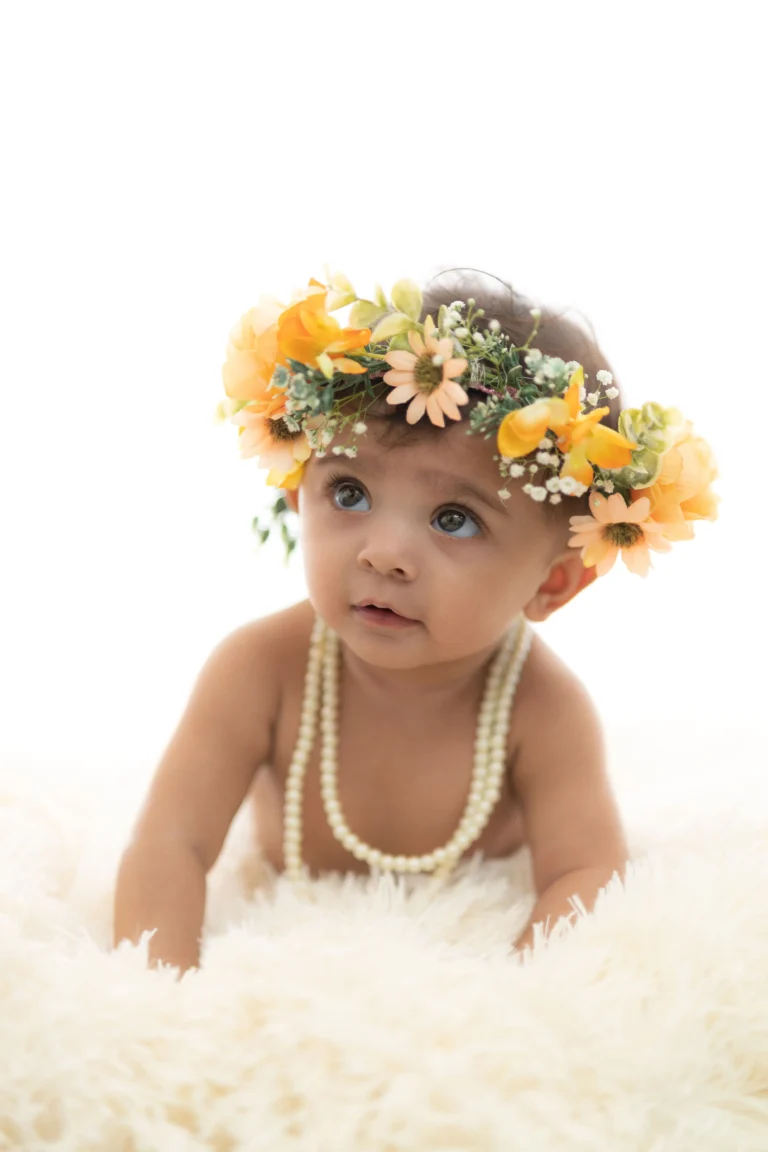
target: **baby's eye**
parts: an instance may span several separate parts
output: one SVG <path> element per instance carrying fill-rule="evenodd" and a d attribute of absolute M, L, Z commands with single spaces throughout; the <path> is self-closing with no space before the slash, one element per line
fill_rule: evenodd
<path fill-rule="evenodd" d="M 441 523 L 441 526 L 447 530 L 455 528 L 461 529 L 467 526 L 475 526 L 476 532 L 464 533 L 448 531 L 448 534 L 458 538 L 470 538 L 481 533 L 481 530 L 476 520 L 472 516 L 458 508 L 442 510 L 435 518 L 433 523 Z"/>
<path fill-rule="evenodd" d="M 362 490 L 358 484 L 348 481 L 338 482 L 332 479 L 331 484 L 331 497 L 336 507 L 347 509 L 353 508 L 357 502 L 355 498 L 355 493 L 362 493 Z M 339 497 L 339 502 L 335 499 Z"/>

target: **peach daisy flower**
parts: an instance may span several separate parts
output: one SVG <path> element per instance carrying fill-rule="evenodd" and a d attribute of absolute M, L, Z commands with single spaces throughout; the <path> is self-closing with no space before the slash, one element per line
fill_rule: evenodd
<path fill-rule="evenodd" d="M 414 330 L 408 331 L 408 340 L 414 352 L 391 349 L 384 358 L 395 369 L 386 373 L 382 379 L 394 389 L 387 397 L 387 403 L 395 405 L 410 400 L 406 416 L 408 424 L 414 424 L 426 413 L 433 424 L 445 427 L 444 414 L 455 420 L 460 420 L 461 416 L 457 406 L 468 403 L 467 391 L 452 377 L 459 376 L 467 367 L 467 359 L 453 357 L 453 342 L 449 336 L 437 340 L 434 335 L 436 328 L 432 316 L 427 316 L 424 326 L 424 339 Z M 440 357 L 440 363 L 433 363 L 433 357 Z"/>
<path fill-rule="evenodd" d="M 620 551 L 625 565 L 631 572 L 645 577 L 651 566 L 649 548 L 662 552 L 668 552 L 672 547 L 663 534 L 664 526 L 650 520 L 651 502 L 647 497 L 642 497 L 627 505 L 621 494 L 617 493 L 607 497 L 594 489 L 588 498 L 592 516 L 574 516 L 570 518 L 571 530 L 574 534 L 568 546 L 582 548 L 581 557 L 586 568 L 596 566 L 597 576 L 603 576 L 613 567 Z"/>
<path fill-rule="evenodd" d="M 272 398 L 241 409 L 231 417 L 231 422 L 240 427 L 240 452 L 242 459 L 257 456 L 259 466 L 270 470 L 266 481 L 268 485 L 289 489 L 298 487 L 306 461 L 312 452 L 305 432 L 290 431 L 284 420 L 286 395 L 282 392 Z"/>

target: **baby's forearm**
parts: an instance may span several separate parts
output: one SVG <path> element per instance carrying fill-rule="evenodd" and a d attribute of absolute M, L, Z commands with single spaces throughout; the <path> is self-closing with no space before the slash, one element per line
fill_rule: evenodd
<path fill-rule="evenodd" d="M 516 949 L 522 950 L 533 945 L 534 933 L 534 925 L 541 923 L 545 928 L 547 936 L 561 917 L 567 917 L 573 920 L 576 916 L 569 898 L 577 894 L 588 911 L 592 910 L 600 890 L 608 884 L 615 871 L 622 871 L 613 867 L 580 869 L 562 876 L 539 896 L 526 928 L 514 945 Z M 549 918 L 548 928 L 545 924 Z"/>
<path fill-rule="evenodd" d="M 136 944 L 144 930 L 158 929 L 147 945 L 150 962 L 154 967 L 160 962 L 180 967 L 181 973 L 199 965 L 199 942 L 205 908 L 206 876 L 203 864 L 195 852 L 177 842 L 146 846 L 134 845 L 124 853 L 119 867 L 114 905 L 114 945 L 127 938 Z"/>

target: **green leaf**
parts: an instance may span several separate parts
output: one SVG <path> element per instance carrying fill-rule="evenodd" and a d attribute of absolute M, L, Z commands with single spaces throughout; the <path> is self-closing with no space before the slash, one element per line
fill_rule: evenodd
<path fill-rule="evenodd" d="M 373 327 L 380 318 L 386 314 L 387 309 L 380 306 L 372 302 L 364 300 L 360 300 L 355 303 L 350 310 L 348 318 L 348 327 L 359 329 Z"/>
<path fill-rule="evenodd" d="M 393 286 L 391 294 L 392 303 L 397 311 L 402 313 L 418 322 L 422 307 L 422 293 L 418 284 L 408 279 L 401 279 Z"/>
<path fill-rule="evenodd" d="M 372 332 L 371 343 L 383 342 L 393 336 L 413 330 L 420 330 L 420 325 L 408 316 L 400 313 L 394 313 L 384 318 Z"/>

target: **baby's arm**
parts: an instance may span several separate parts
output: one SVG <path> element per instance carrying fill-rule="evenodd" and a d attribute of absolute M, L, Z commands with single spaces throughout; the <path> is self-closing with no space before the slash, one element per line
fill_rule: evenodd
<path fill-rule="evenodd" d="M 199 940 L 205 911 L 206 877 L 219 855 L 231 823 L 244 798 L 256 772 L 269 756 L 272 727 L 278 706 L 278 682 L 274 672 L 271 618 L 245 625 L 225 638 L 211 654 L 199 675 L 182 718 L 164 754 L 119 866 L 114 907 L 114 945 L 124 938 L 137 942 L 145 929 L 158 929 L 148 944 L 151 964 L 168 963 L 185 970 L 199 964 Z"/>
<path fill-rule="evenodd" d="M 598 894 L 616 872 L 623 876 L 629 854 L 618 810 L 608 779 L 602 728 L 594 705 L 582 684 L 552 654 L 537 644 L 536 655 L 532 649 L 532 682 L 528 685 L 526 718 L 512 781 L 521 800 L 531 854 L 537 902 L 525 931 L 515 944 L 519 950 L 532 945 L 536 923 L 551 927 L 563 916 L 575 916 L 569 898 L 576 894 L 590 911 Z"/>

